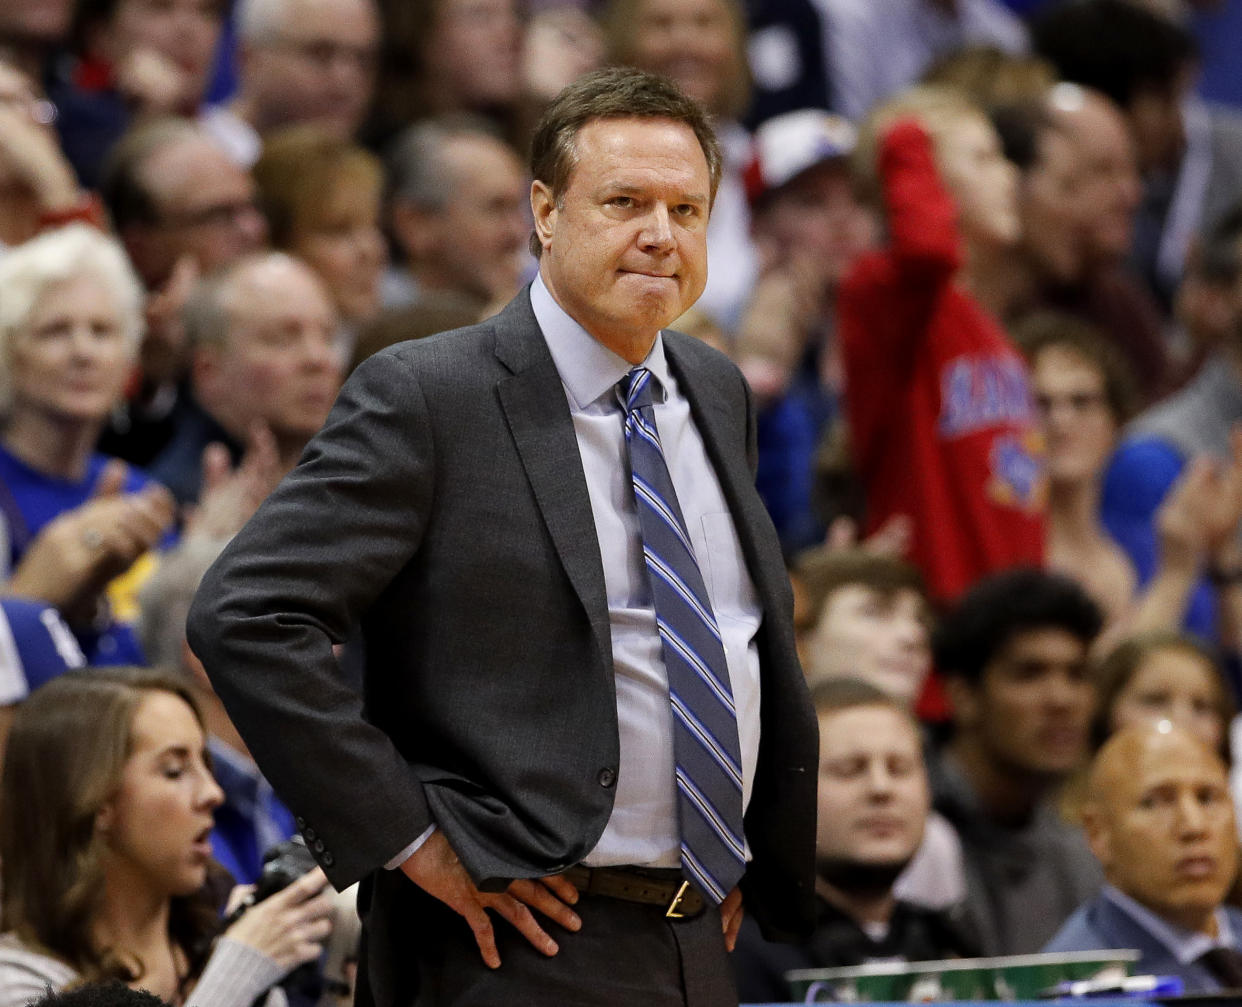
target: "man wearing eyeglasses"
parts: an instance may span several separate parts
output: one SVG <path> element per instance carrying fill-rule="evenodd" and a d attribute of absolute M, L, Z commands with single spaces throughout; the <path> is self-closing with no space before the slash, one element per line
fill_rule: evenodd
<path fill-rule="evenodd" d="M 230 105 L 212 110 L 204 119 L 207 128 L 227 147 L 236 161 L 249 168 L 259 157 L 262 137 L 274 129 L 291 124 L 313 122 L 345 138 L 354 136 L 371 101 L 379 42 L 379 19 L 373 0 L 239 0 L 236 22 L 241 48 L 239 93 Z"/>

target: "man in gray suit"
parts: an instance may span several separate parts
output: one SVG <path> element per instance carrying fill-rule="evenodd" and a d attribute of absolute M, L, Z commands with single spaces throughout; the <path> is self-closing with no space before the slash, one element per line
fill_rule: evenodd
<path fill-rule="evenodd" d="M 297 817 L 303 836 L 336 886 L 366 878 L 365 980 L 377 1004 L 736 1004 L 726 959 L 745 908 L 771 938 L 804 933 L 812 922 L 816 725 L 794 652 L 789 588 L 774 531 L 753 486 L 755 423 L 748 388 L 731 362 L 694 340 L 663 328 L 694 302 L 706 283 L 706 225 L 720 170 L 720 150 L 700 108 L 662 79 L 620 68 L 587 74 L 552 102 L 533 138 L 531 199 L 541 275 L 502 312 L 480 325 L 387 349 L 359 367 L 300 463 L 207 575 L 189 619 L 189 639 L 264 772 Z M 361 697 L 340 678 L 330 648 L 360 622 L 368 656 Z"/>

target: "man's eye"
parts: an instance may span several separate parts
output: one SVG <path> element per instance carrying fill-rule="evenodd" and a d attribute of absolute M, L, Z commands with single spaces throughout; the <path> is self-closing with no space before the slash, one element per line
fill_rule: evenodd
<path fill-rule="evenodd" d="M 609 200 L 610 205 L 620 208 L 628 208 L 633 206 L 633 198 L 626 196 L 617 196 Z"/>

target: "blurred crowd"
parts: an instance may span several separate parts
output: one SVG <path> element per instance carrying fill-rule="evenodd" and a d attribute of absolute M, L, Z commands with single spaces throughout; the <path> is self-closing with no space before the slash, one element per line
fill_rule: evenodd
<path fill-rule="evenodd" d="M 1232 911 L 1238 847 L 1231 762 L 1242 659 L 1242 0 L 206 0 L 5 0 L 0 9 L 0 744 L 9 739 L 0 789 L 0 1005 L 23 1005 L 49 987 L 114 978 L 209 1007 L 348 997 L 355 916 L 324 893 L 319 871 L 256 901 L 265 853 L 300 830 L 262 776 L 184 639 L 185 612 L 208 565 L 298 459 L 356 364 L 393 343 L 471 324 L 496 312 L 534 276 L 525 142 L 545 103 L 581 72 L 615 62 L 667 74 L 713 114 L 726 159 L 710 221 L 708 289 L 678 326 L 733 358 L 749 382 L 758 416 L 757 482 L 786 552 L 798 607 L 801 656 L 821 720 L 819 930 L 803 948 L 768 946 L 748 927 L 736 957 L 743 999 L 781 1000 L 788 968 L 1119 946 L 1141 948 L 1143 969 L 1180 973 L 1195 990 L 1242 986 L 1242 917 Z M 334 928 L 344 934 L 310 986 L 281 978 L 320 956 Z M 355 679 L 365 659 L 346 642 L 341 674 Z"/>

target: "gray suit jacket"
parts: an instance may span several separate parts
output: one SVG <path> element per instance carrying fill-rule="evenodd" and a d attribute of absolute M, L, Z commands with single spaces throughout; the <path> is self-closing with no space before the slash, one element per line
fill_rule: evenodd
<path fill-rule="evenodd" d="M 1209 993 L 1221 990 L 1221 984 L 1204 965 L 1198 962 L 1182 965 L 1168 948 L 1141 924 L 1104 895 L 1099 895 L 1076 910 L 1045 948 L 1043 952 L 1071 952 L 1127 948 L 1138 950 L 1140 957 L 1133 970 L 1137 974 L 1174 975 L 1184 979 L 1186 993 Z M 1226 905 L 1225 909 L 1235 936 L 1242 933 L 1242 913 Z"/>
<path fill-rule="evenodd" d="M 380 1003 L 390 1002 L 417 916 L 418 890 L 398 873 L 378 870 L 433 822 L 443 829 L 473 878 L 484 888 L 502 889 L 512 878 L 544 875 L 578 862 L 593 848 L 611 813 L 619 748 L 604 577 L 586 484 L 563 388 L 524 291 L 499 316 L 472 327 L 394 347 L 365 362 L 347 382 L 324 428 L 298 464 L 207 574 L 189 616 L 189 640 L 268 779 L 292 810 L 320 863 L 338 888 L 373 874 L 370 978 Z M 691 338 L 668 332 L 666 354 L 688 401 L 727 500 L 765 616 L 760 632 L 762 742 L 745 831 L 754 856 L 743 884 L 748 907 L 769 934 L 805 932 L 811 926 L 817 730 L 791 637 L 791 595 L 776 536 L 753 485 L 754 421 L 747 386 L 730 361 Z M 367 655 L 362 697 L 342 680 L 330 648 L 361 622 Z"/>

